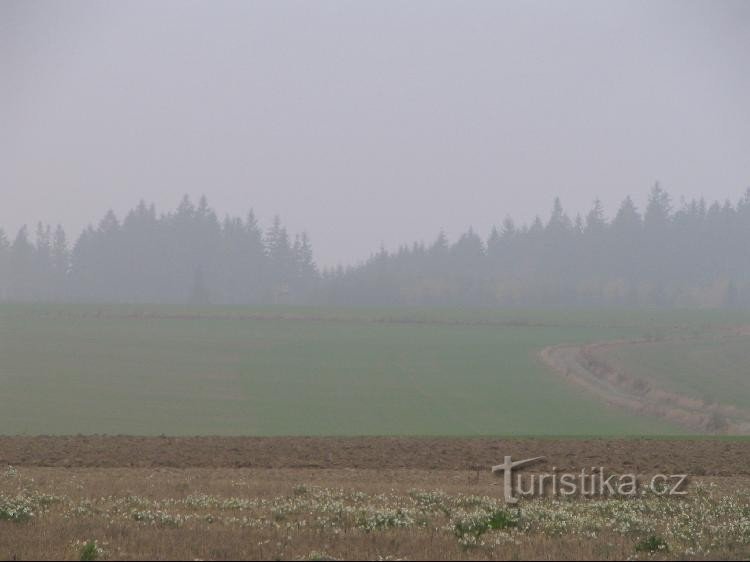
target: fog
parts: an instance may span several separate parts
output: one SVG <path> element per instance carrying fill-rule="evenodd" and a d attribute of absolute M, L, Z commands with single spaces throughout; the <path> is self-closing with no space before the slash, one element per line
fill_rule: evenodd
<path fill-rule="evenodd" d="M 361 264 L 380 249 L 396 254 L 403 244 L 431 245 L 440 231 L 454 244 L 470 228 L 485 242 L 509 215 L 518 227 L 549 219 L 554 198 L 559 196 L 572 224 L 575 214 L 586 215 L 598 199 L 605 219 L 612 220 L 627 195 L 643 213 L 655 181 L 671 195 L 670 213 L 694 199 L 738 202 L 750 181 L 750 110 L 750 6 L 744 2 L 489 2 L 459 3 L 229 2 L 95 3 L 4 2 L 0 7 L 0 196 L 0 222 L 10 246 L 25 223 L 32 245 L 37 221 L 65 229 L 67 251 L 73 250 L 82 231 L 112 210 L 118 225 L 141 200 L 155 205 L 154 217 L 173 212 L 186 194 L 194 205 L 205 195 L 218 223 L 227 215 L 243 218 L 252 209 L 259 234 L 266 234 L 278 214 L 293 246 L 293 233 L 305 234 L 318 269 Z M 184 265 L 190 279 L 208 263 Z"/>
<path fill-rule="evenodd" d="M 377 559 L 567 557 L 643 558 L 748 557 L 750 502 L 748 473 L 750 408 L 750 0 L 548 0 L 504 1 L 0 0 L 0 465 L 0 559 Z M 598 466 L 598 477 L 569 494 L 544 478 L 563 465 L 573 476 Z M 537 459 L 538 487 L 498 485 Z M 604 493 L 618 474 L 634 478 L 630 492 Z M 672 508 L 673 477 L 687 484 Z"/>
<path fill-rule="evenodd" d="M 453 238 L 470 226 L 484 235 L 508 213 L 521 222 L 548 212 L 554 195 L 572 212 L 585 212 L 597 196 L 611 215 L 628 193 L 642 206 L 655 180 L 678 197 L 737 198 L 750 183 L 750 111 L 750 6 L 744 2 L 556 2 L 474 3 L 204 2 L 52 3 L 11 1 L 0 4 L 0 196 L 0 225 L 13 235 L 23 223 L 61 223 L 72 238 L 111 207 L 120 217 L 142 198 L 163 210 L 174 209 L 185 193 L 196 200 L 204 193 L 220 215 L 254 209 L 264 227 L 279 213 L 293 231 L 307 231 L 315 245 L 317 259 L 326 266 L 363 260 L 382 243 L 389 249 L 414 240 L 430 240 L 441 227 Z"/>

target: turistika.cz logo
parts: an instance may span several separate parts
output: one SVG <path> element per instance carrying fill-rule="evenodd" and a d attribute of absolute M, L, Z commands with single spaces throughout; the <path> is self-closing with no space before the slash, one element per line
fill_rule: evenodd
<path fill-rule="evenodd" d="M 505 456 L 503 463 L 492 467 L 492 473 L 502 472 L 504 480 L 504 496 L 506 503 L 516 503 L 520 497 L 563 497 L 572 496 L 631 497 L 648 493 L 665 496 L 681 496 L 687 493 L 685 489 L 687 478 L 686 474 L 672 475 L 655 474 L 646 483 L 641 481 L 636 474 L 606 474 L 604 467 L 591 467 L 591 472 L 583 468 L 580 473 L 558 472 L 554 466 L 551 473 L 531 474 L 525 475 L 519 472 L 521 468 L 544 459 L 543 456 L 515 461 L 509 456 Z M 514 469 L 520 469 L 514 473 L 517 479 L 513 479 Z"/>

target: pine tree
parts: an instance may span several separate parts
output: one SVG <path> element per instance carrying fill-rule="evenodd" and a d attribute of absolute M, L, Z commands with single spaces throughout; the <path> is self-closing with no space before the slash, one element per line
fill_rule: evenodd
<path fill-rule="evenodd" d="M 661 232 L 668 226 L 671 216 L 671 199 L 667 192 L 663 190 L 657 182 L 652 189 L 649 197 L 648 202 L 644 216 L 644 226 L 647 231 Z"/>
<path fill-rule="evenodd" d="M 5 234 L 4 230 L 0 228 L 0 301 L 4 301 L 8 299 L 8 291 L 10 280 L 10 245 Z"/>
<path fill-rule="evenodd" d="M 52 295 L 55 300 L 61 300 L 66 294 L 66 284 L 69 268 L 69 254 L 66 235 L 62 226 L 58 224 L 54 232 L 51 251 L 52 289 Z"/>
<path fill-rule="evenodd" d="M 52 261 L 52 244 L 50 227 L 39 222 L 37 225 L 32 275 L 32 289 L 35 299 L 44 300 L 49 300 L 52 295 L 54 285 Z"/>
<path fill-rule="evenodd" d="M 603 207 L 601 201 L 597 198 L 595 200 L 592 208 L 586 216 L 585 227 L 585 232 L 592 235 L 599 236 L 605 231 L 606 223 Z"/>
<path fill-rule="evenodd" d="M 12 299 L 21 301 L 32 300 L 34 297 L 34 248 L 28 238 L 27 226 L 23 225 L 19 230 L 12 244 L 10 251 L 10 275 L 9 292 Z"/>

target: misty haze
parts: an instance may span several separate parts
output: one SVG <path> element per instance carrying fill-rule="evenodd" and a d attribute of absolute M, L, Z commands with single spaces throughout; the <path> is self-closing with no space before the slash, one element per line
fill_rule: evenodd
<path fill-rule="evenodd" d="M 0 559 L 142 559 L 747 559 L 750 555 L 750 74 L 750 2 L 741 0 L 428 2 L 6 1 L 0 8 Z M 630 482 L 634 489 L 605 494 L 609 481 Z"/>

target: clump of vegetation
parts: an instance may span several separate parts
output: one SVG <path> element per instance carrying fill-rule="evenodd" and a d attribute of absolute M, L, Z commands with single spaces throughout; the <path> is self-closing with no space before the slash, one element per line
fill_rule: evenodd
<path fill-rule="evenodd" d="M 399 508 L 394 510 L 390 509 L 379 509 L 361 513 L 357 521 L 357 526 L 366 531 L 370 531 L 401 527 L 407 527 L 412 526 L 415 522 L 409 513 Z"/>
<path fill-rule="evenodd" d="M 729 425 L 729 423 L 727 419 L 717 411 L 713 411 L 710 416 L 706 423 L 705 427 L 708 432 L 715 433 L 721 433 L 725 432 Z"/>
<path fill-rule="evenodd" d="M 90 540 L 85 543 L 80 552 L 80 558 L 81 562 L 87 562 L 94 561 L 98 559 L 100 554 L 100 549 L 97 544 L 96 540 Z"/>
<path fill-rule="evenodd" d="M 665 552 L 669 550 L 668 545 L 664 539 L 656 535 L 652 535 L 647 538 L 638 542 L 635 546 L 635 552 L 642 552 L 651 553 L 660 552 Z"/>
<path fill-rule="evenodd" d="M 500 530 L 515 527 L 517 526 L 517 518 L 507 511 L 500 509 L 491 514 L 488 522 L 489 528 L 495 530 Z"/>
<path fill-rule="evenodd" d="M 34 504 L 31 499 L 23 496 L 11 497 L 0 495 L 0 521 L 9 521 L 17 523 L 25 522 L 31 519 L 34 515 Z"/>
<path fill-rule="evenodd" d="M 489 530 L 501 530 L 516 527 L 519 519 L 505 509 L 498 509 L 488 514 L 473 515 L 457 520 L 454 525 L 454 534 L 461 539 L 470 536 L 477 538 Z"/>

